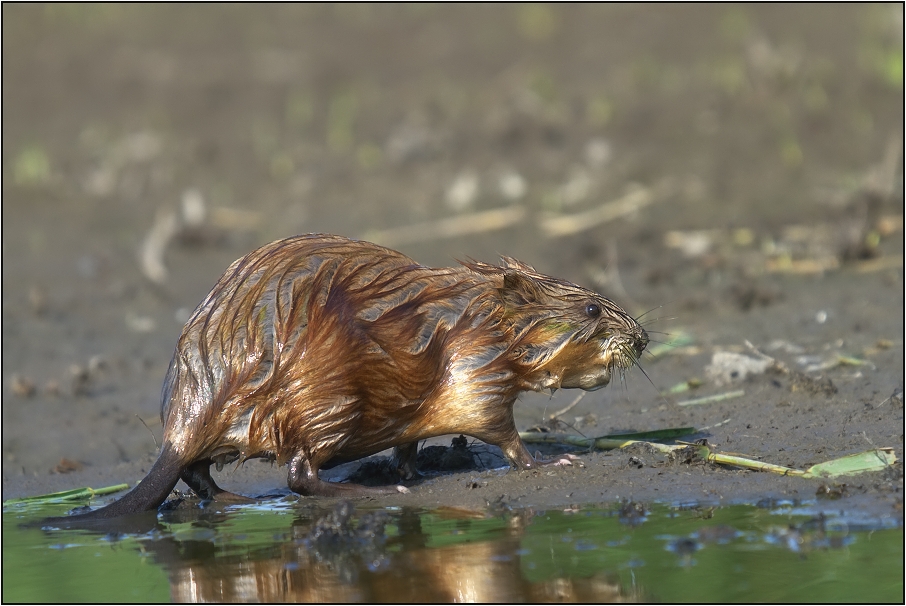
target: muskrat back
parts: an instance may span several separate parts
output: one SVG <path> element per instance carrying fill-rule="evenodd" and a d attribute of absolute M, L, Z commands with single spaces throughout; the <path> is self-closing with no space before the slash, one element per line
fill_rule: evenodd
<path fill-rule="evenodd" d="M 120 500 L 86 516 L 109 517 L 158 507 L 180 477 L 202 497 L 228 500 L 237 496 L 222 490 L 210 476 L 209 465 L 263 456 L 289 465 L 288 486 L 305 495 L 341 495 L 406 491 L 402 486 L 372 488 L 319 480 L 318 469 L 396 447 L 395 459 L 402 478 L 414 477 L 417 441 L 434 436 L 460 432 L 499 446 L 513 466 L 526 469 L 539 464 L 518 437 L 511 407 L 520 391 L 565 388 L 597 389 L 609 383 L 613 370 L 633 366 L 648 343 L 647 334 L 631 316 L 605 297 L 571 283 L 540 274 L 529 266 L 505 256 L 500 266 L 468 261 L 455 268 L 428 268 L 397 252 L 371 243 L 313 233 L 273 242 L 234 262 L 192 314 L 179 339 L 162 389 L 163 444 L 158 462 L 135 489 Z"/>

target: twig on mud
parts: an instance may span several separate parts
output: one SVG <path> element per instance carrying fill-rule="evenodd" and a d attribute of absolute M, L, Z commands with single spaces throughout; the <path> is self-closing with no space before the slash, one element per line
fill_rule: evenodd
<path fill-rule="evenodd" d="M 703 427 L 698 429 L 700 432 L 716 428 L 725 424 L 729 423 L 731 420 L 731 418 L 729 418 L 717 423 L 710 426 Z"/>
<path fill-rule="evenodd" d="M 586 211 L 569 215 L 551 216 L 540 219 L 539 226 L 546 237 L 552 238 L 572 235 L 595 227 L 602 224 L 632 213 L 648 205 L 654 201 L 654 196 L 651 189 L 647 187 L 636 185 L 620 198 Z"/>
<path fill-rule="evenodd" d="M 145 277 L 155 284 L 162 285 L 167 281 L 168 271 L 163 259 L 167 247 L 169 243 L 179 230 L 179 221 L 175 212 L 171 211 L 159 212 L 142 245 L 140 256 L 140 266 Z"/>
<path fill-rule="evenodd" d="M 677 406 L 689 406 L 707 404 L 724 401 L 730 399 L 745 396 L 745 390 L 737 390 L 718 394 L 677 402 Z"/>
<path fill-rule="evenodd" d="M 188 189 L 183 194 L 178 210 L 159 208 L 153 224 L 142 244 L 139 255 L 139 261 L 142 272 L 151 282 L 159 286 L 163 286 L 168 277 L 168 270 L 164 262 L 164 256 L 167 248 L 173 239 L 180 234 L 199 230 L 203 228 L 208 214 L 206 203 L 200 192 L 195 189 Z"/>
<path fill-rule="evenodd" d="M 903 390 L 900 388 L 896 388 L 889 397 L 884 400 L 878 404 L 873 407 L 878 408 L 882 406 L 888 402 L 895 401 L 902 403 L 903 399 Z"/>
<path fill-rule="evenodd" d="M 568 405 L 562 409 L 553 413 L 549 417 L 549 419 L 552 420 L 556 419 L 570 410 L 577 405 L 579 401 L 583 398 L 586 392 L 582 392 Z"/>
<path fill-rule="evenodd" d="M 864 261 L 861 261 L 856 264 L 855 270 L 859 273 L 867 273 L 903 267 L 903 256 L 887 255 Z"/>
<path fill-rule="evenodd" d="M 503 229 L 514 225 L 522 221 L 527 213 L 523 206 L 512 206 L 505 208 L 501 208 L 455 216 L 444 219 L 387 229 L 366 232 L 363 238 L 385 246 L 394 246 L 454 237 Z"/>

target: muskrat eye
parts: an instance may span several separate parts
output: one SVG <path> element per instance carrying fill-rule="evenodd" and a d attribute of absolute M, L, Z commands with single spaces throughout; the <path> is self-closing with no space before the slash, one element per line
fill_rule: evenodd
<path fill-rule="evenodd" d="M 601 314 L 601 309 L 596 303 L 590 303 L 586 305 L 585 311 L 588 316 L 592 318 L 596 318 Z"/>

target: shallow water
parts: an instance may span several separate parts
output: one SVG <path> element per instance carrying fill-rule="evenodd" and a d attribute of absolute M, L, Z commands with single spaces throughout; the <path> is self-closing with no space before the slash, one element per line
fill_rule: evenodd
<path fill-rule="evenodd" d="M 544 511 L 491 505 L 488 510 L 353 507 L 345 502 L 326 510 L 289 498 L 260 505 L 198 508 L 144 516 L 126 526 L 91 531 L 27 528 L 21 525 L 60 512 L 60 507 L 5 508 L 3 515 L 3 602 L 183 601 L 364 601 L 368 602 L 521 601 L 656 601 L 889 602 L 903 599 L 903 528 L 891 519 L 860 519 L 842 512 L 820 514 L 816 506 L 775 503 L 708 508 L 626 503 L 609 507 L 593 506 Z"/>

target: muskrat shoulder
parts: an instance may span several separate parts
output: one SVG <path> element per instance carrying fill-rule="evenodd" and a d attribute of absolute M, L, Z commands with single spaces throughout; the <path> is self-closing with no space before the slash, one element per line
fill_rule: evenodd
<path fill-rule="evenodd" d="M 370 243 L 320 233 L 284 239 L 264 246 L 233 263 L 194 312 L 181 333 L 162 389 L 163 444 L 159 458 L 145 479 L 119 501 L 79 517 L 106 518 L 158 507 L 181 478 L 203 498 L 237 498 L 218 487 L 210 475 L 210 466 L 262 456 L 288 466 L 289 489 L 304 495 L 352 495 L 406 491 L 402 486 L 372 487 L 321 481 L 317 470 L 395 447 L 395 459 L 402 477 L 412 477 L 418 440 L 445 434 L 466 434 L 500 447 L 514 468 L 530 468 L 539 464 L 519 439 L 511 410 L 520 391 L 564 388 L 597 389 L 609 383 L 614 370 L 633 366 L 649 341 L 646 333 L 633 318 L 609 299 L 572 283 L 541 274 L 508 256 L 500 266 L 468 261 L 455 268 L 426 268 L 398 252 Z"/>

